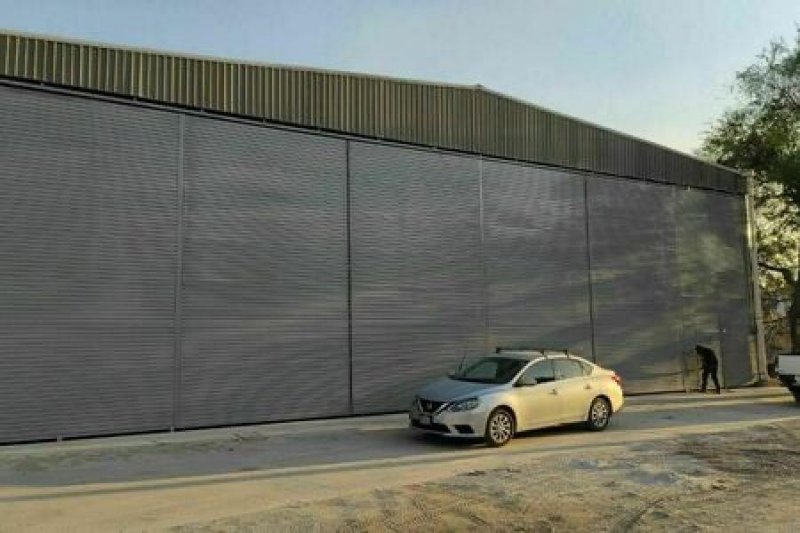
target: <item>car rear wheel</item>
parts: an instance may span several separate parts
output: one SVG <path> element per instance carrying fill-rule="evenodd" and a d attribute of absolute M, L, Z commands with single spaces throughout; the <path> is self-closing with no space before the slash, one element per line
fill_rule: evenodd
<path fill-rule="evenodd" d="M 488 446 L 493 447 L 499 447 L 508 443 L 514 435 L 515 425 L 513 416 L 509 410 L 505 408 L 497 408 L 492 412 L 487 420 L 485 434 L 485 441 Z"/>
<path fill-rule="evenodd" d="M 795 389 L 790 389 L 792 393 L 797 404 L 800 405 L 800 388 L 793 388 Z"/>
<path fill-rule="evenodd" d="M 602 431 L 608 426 L 612 412 L 610 403 L 606 398 L 600 397 L 596 397 L 592 402 L 590 406 L 586 422 L 586 425 L 589 430 L 596 431 Z"/>

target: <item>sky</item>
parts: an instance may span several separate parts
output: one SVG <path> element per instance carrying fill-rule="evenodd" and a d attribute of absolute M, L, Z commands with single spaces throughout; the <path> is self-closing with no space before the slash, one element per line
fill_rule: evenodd
<path fill-rule="evenodd" d="M 699 149 L 704 134 L 724 110 L 737 102 L 732 89 L 735 73 L 752 63 L 770 41 L 781 38 L 792 41 L 800 23 L 800 0 L 269 0 L 0 0 L 0 25 L 2 29 L 243 60 L 323 68 L 470 85 L 477 84 L 547 108 L 691 153 Z"/>

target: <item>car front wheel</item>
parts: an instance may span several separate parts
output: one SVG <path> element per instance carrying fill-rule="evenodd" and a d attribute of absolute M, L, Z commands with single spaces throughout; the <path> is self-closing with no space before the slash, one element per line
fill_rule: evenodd
<path fill-rule="evenodd" d="M 592 402 L 590 406 L 587 418 L 586 425 L 589 430 L 596 431 L 602 431 L 608 426 L 611 416 L 611 406 L 608 400 L 602 397 L 597 397 Z"/>
<path fill-rule="evenodd" d="M 485 433 L 485 440 L 487 445 L 491 447 L 499 447 L 508 443 L 514 435 L 514 427 L 515 427 L 513 415 L 505 408 L 496 408 L 490 415 L 487 421 Z"/>

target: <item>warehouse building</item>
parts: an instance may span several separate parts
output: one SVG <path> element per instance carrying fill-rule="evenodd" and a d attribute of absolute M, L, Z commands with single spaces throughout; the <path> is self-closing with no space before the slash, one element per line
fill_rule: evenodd
<path fill-rule="evenodd" d="M 745 179 L 733 171 L 474 86 L 457 86 L 176 55 L 5 33 L 0 36 L 0 440 L 7 442 L 403 411 L 417 386 L 498 345 L 528 345 L 571 350 L 621 373 L 629 392 L 676 391 L 697 386 L 696 364 L 688 351 L 700 341 L 721 353 L 723 379 L 729 387 L 748 383 L 756 375 L 754 320 L 748 256 Z"/>

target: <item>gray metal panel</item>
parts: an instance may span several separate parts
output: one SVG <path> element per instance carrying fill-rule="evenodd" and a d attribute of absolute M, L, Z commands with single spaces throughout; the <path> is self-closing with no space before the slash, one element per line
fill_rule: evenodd
<path fill-rule="evenodd" d="M 678 231 L 678 255 L 681 283 L 684 348 L 688 353 L 696 343 L 707 343 L 719 346 L 722 352 L 724 377 L 729 385 L 741 385 L 754 377 L 749 357 L 749 334 L 752 326 L 744 244 L 743 199 L 702 191 L 678 191 L 679 206 Z"/>
<path fill-rule="evenodd" d="M 708 192 L 716 197 L 718 208 L 715 212 L 714 226 L 728 245 L 724 255 L 718 259 L 728 266 L 722 273 L 719 293 L 721 306 L 720 313 L 723 330 L 721 347 L 726 381 L 730 385 L 739 385 L 749 382 L 754 376 L 755 372 L 750 359 L 750 335 L 754 327 L 752 316 L 748 279 L 745 227 L 744 199 L 740 197 L 731 197 Z"/>
<path fill-rule="evenodd" d="M 740 194 L 745 190 L 743 177 L 736 172 L 642 140 L 490 91 L 480 86 L 458 86 L 349 73 L 243 62 L 52 39 L 45 37 L 0 33 L 0 76 L 21 79 L 235 115 L 461 151 L 657 181 L 677 182 L 673 177 L 688 184 Z M 670 172 L 677 160 L 684 162 L 682 172 Z"/>
<path fill-rule="evenodd" d="M 496 162 L 484 162 L 482 168 L 485 248 L 488 292 L 488 320 L 493 343 L 511 342 L 579 350 L 591 359 L 591 335 L 586 225 L 583 177 L 558 171 Z"/>
<path fill-rule="evenodd" d="M 580 355 L 592 361 L 592 348 L 591 329 L 585 325 L 566 325 L 562 326 L 495 326 L 491 327 L 488 342 L 490 348 L 501 346 L 518 347 L 526 346 L 558 350 L 569 350 L 571 354 Z"/>
<path fill-rule="evenodd" d="M 0 314 L 0 442 L 170 428 L 172 408 L 173 325 L 178 117 L 170 114 L 37 92 L 0 87 Z"/>
<path fill-rule="evenodd" d="M 680 337 L 680 282 L 676 258 L 675 229 L 675 198 L 673 188 L 657 185 L 596 178 L 588 182 L 588 201 L 595 329 L 595 345 L 597 362 L 618 371 L 625 381 L 626 391 L 633 392 L 683 389 L 683 382 Z"/>
<path fill-rule="evenodd" d="M 353 142 L 351 146 L 351 214 L 353 341 L 353 391 L 355 412 L 364 413 L 405 409 L 418 386 L 436 376 L 454 368 L 463 354 L 476 355 L 485 349 L 483 270 L 481 259 L 479 170 L 476 159 Z"/>
<path fill-rule="evenodd" d="M 3 86 L 0 90 L 0 260 L 0 442 L 167 428 L 171 424 L 174 369 L 182 366 L 179 426 L 196 426 L 347 414 L 349 401 L 345 141 L 203 118 L 187 118 L 183 163 L 186 174 L 183 279 L 182 361 L 175 366 L 174 351 L 178 164 L 181 152 L 178 115 Z M 590 353 L 586 322 L 578 311 L 585 300 L 577 283 L 585 249 L 579 176 L 484 160 L 483 206 L 477 159 L 390 146 L 353 143 L 353 349 L 355 410 L 362 413 L 403 409 L 416 386 L 494 344 L 532 342 Z M 678 388 L 679 351 L 697 338 L 685 325 L 722 347 L 724 376 L 734 385 L 751 377 L 747 341 L 750 319 L 743 249 L 741 200 L 727 195 L 598 178 L 589 180 L 593 271 L 599 361 L 622 372 L 630 391 Z M 525 271 L 527 257 L 550 275 Z M 566 158 L 584 157 L 573 149 L 557 152 Z M 481 208 L 485 216 L 485 250 L 481 242 Z M 536 298 L 558 302 L 547 311 Z M 659 164 L 633 158 L 642 168 Z M 677 214 L 672 197 L 681 198 Z M 592 140 L 573 130 L 572 137 Z"/>
<path fill-rule="evenodd" d="M 343 141 L 209 119 L 187 118 L 184 152 L 185 217 L 183 227 L 184 239 L 181 403 L 180 426 L 187 427 L 347 414 L 349 398 L 347 298 L 346 193 L 346 145 Z"/>

